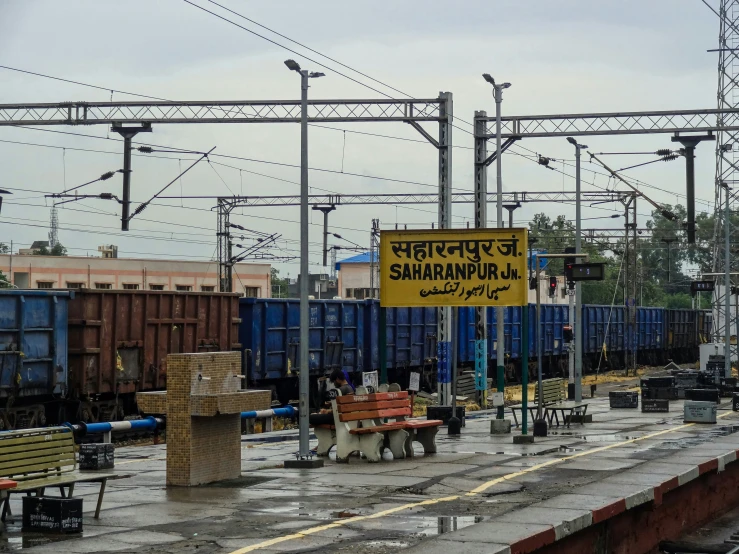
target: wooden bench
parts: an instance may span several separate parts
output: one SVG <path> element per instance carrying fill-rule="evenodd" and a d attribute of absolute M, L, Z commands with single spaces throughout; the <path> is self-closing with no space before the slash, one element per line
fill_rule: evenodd
<path fill-rule="evenodd" d="M 59 488 L 62 497 L 72 497 L 75 484 L 79 482 L 90 482 L 101 483 L 94 518 L 99 519 L 107 479 L 117 477 L 116 473 L 104 473 L 95 471 L 85 472 L 76 471 L 73 431 L 67 427 L 51 427 L 5 432 L 0 433 L 0 479 L 6 479 L 16 482 L 16 486 L 7 490 L 8 496 L 4 500 L 1 518 L 3 522 L 10 511 L 9 496 L 14 493 L 25 492 L 30 495 L 34 491 L 38 497 L 43 495 L 46 488 Z"/>
<path fill-rule="evenodd" d="M 320 457 L 327 457 L 330 451 L 336 444 L 336 428 L 334 424 L 325 423 L 323 424 L 311 424 L 314 430 L 318 443 L 316 451 L 316 455 Z M 389 384 L 381 384 L 376 391 L 371 388 L 360 386 L 356 389 L 356 394 L 366 394 L 378 392 L 380 393 L 389 392 L 399 392 L 401 389 L 400 385 L 396 383 Z M 338 389 L 331 389 L 325 392 L 329 401 L 333 400 L 342 394 Z M 333 408 L 331 415 L 333 418 Z"/>
<path fill-rule="evenodd" d="M 550 427 L 555 420 L 558 427 L 560 424 L 558 413 L 562 414 L 562 423 L 566 423 L 568 428 L 576 413 L 581 416 L 580 423 L 584 424 L 588 404 L 581 402 L 567 401 L 566 386 L 565 380 L 561 378 L 542 379 L 542 407 L 544 412 L 542 415 L 547 421 Z M 538 409 L 539 386 L 535 387 L 535 394 L 533 402 L 529 403 L 527 407 L 532 421 L 536 419 L 536 413 Z M 510 406 L 517 428 L 519 425 L 516 412 L 524 409 L 522 405 Z M 566 412 L 569 412 L 569 416 L 565 416 Z"/>
<path fill-rule="evenodd" d="M 401 459 L 413 455 L 413 442 L 421 442 L 425 453 L 436 453 L 435 435 L 443 422 L 439 420 L 412 420 L 406 419 L 412 415 L 411 402 L 407 391 L 390 392 L 339 396 L 332 401 L 337 450 L 336 459 L 338 463 L 346 463 L 353 452 L 362 452 L 370 462 L 380 462 L 382 448 L 388 448 L 393 454 L 394 459 Z"/>

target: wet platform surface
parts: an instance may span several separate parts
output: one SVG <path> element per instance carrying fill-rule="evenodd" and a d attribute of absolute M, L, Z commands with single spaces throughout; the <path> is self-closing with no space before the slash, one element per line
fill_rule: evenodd
<path fill-rule="evenodd" d="M 739 450 L 739 415 L 730 411 L 730 404 L 721 404 L 717 425 L 682 424 L 682 401 L 671 401 L 668 414 L 644 414 L 637 410 L 609 410 L 607 397 L 589 400 L 593 423 L 551 429 L 549 437 L 537 439 L 534 445 L 513 445 L 511 435 L 489 435 L 491 412 L 468 420 L 459 437 L 449 437 L 443 427 L 437 436 L 438 454 L 372 464 L 355 457 L 346 465 L 327 459 L 325 467 L 315 470 L 285 470 L 281 466 L 297 449 L 296 430 L 242 437 L 242 477 L 236 481 L 192 488 L 166 488 L 165 483 L 166 445 L 120 448 L 116 449 L 116 471 L 131 477 L 109 481 L 100 520 L 93 519 L 98 486 L 78 483 L 74 495 L 84 498 L 84 533 L 63 537 L 19 532 L 19 522 L 10 524 L 2 549 L 37 553 L 134 552 L 191 552 L 196 553 L 297 552 L 301 551 L 362 553 L 409 552 L 475 552 L 494 545 L 501 532 L 512 527 L 535 530 L 550 519 L 552 508 L 574 522 L 581 510 L 602 496 L 626 495 L 632 484 L 661 471 L 665 479 L 686 475 L 707 455 Z M 20 495 L 12 500 L 13 513 L 21 514 Z"/>

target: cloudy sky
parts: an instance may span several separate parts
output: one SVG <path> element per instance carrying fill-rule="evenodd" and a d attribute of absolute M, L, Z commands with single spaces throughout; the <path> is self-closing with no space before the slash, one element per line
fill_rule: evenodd
<path fill-rule="evenodd" d="M 460 191 L 473 191 L 473 165 L 471 121 L 475 110 L 495 111 L 490 86 L 479 76 L 485 71 L 514 85 L 505 92 L 503 111 L 509 115 L 611 111 L 713 108 L 716 104 L 716 53 L 718 18 L 699 0 L 622 0 L 618 2 L 482 0 L 441 1 L 329 0 L 268 2 L 243 0 L 218 0 L 222 5 L 412 96 L 426 99 L 446 90 L 454 93 L 453 188 Z M 180 0 L 71 0 L 1 0 L 0 5 L 0 65 L 95 85 L 102 90 L 0 68 L 0 103 L 111 100 L 111 89 L 175 100 L 255 100 L 299 98 L 299 79 L 282 65 L 288 57 L 328 75 L 311 83 L 311 98 L 376 98 L 382 95 L 333 72 L 335 68 L 391 96 L 395 92 L 227 12 L 207 0 L 191 1 L 300 52 L 299 56 Z M 0 188 L 11 189 L 0 216 L 0 241 L 23 247 L 47 237 L 50 204 L 43 193 L 60 192 L 122 167 L 121 144 L 104 126 L 31 129 L 0 127 Z M 299 194 L 299 130 L 297 125 L 155 125 L 151 135 L 140 135 L 140 141 L 203 152 L 216 146 L 211 164 L 203 162 L 169 188 L 167 195 Z M 339 173 L 310 171 L 312 193 L 435 192 L 437 180 L 437 153 L 410 126 L 400 123 L 363 123 L 310 128 L 310 165 Z M 95 200 L 68 203 L 59 208 L 60 239 L 72 255 L 94 254 L 99 244 L 118 244 L 120 256 L 209 260 L 214 256 L 216 219 L 211 200 L 168 200 L 156 202 L 131 223 L 130 233 L 121 233 L 117 203 Z M 502 159 L 505 191 L 574 190 L 573 151 L 564 139 L 529 139 Z M 434 205 L 342 207 L 330 215 L 330 230 L 361 246 L 368 244 L 371 218 L 379 218 L 384 229 L 400 224 L 427 225 L 436 220 Z M 238 209 L 233 221 L 253 230 L 281 233 L 277 255 L 297 255 L 299 235 L 298 207 Z M 133 201 L 146 200 L 191 163 L 189 155 L 134 156 L 132 186 Z M 633 170 L 628 174 L 645 183 L 643 191 L 659 202 L 678 203 L 684 191 L 684 163 L 680 160 Z M 593 152 L 651 151 L 672 147 L 668 134 L 645 137 L 590 137 L 585 141 Z M 714 146 L 705 144 L 698 147 L 697 174 L 698 211 L 713 209 Z M 572 205 L 528 205 L 514 213 L 516 221 L 523 225 L 538 211 L 575 217 Z M 608 218 L 614 208 L 603 205 L 584 209 L 587 227 L 618 227 L 622 220 Z M 321 215 L 314 213 L 310 236 L 312 271 L 320 270 Z M 598 167 L 587 162 L 583 176 L 586 190 L 613 185 Z M 89 193 L 120 193 L 121 176 L 85 187 Z M 472 216 L 472 206 L 454 205 L 454 226 L 466 226 Z M 651 158 L 613 155 L 607 159 L 618 169 Z M 535 164 L 531 151 L 557 159 L 557 173 Z M 277 265 L 283 274 L 297 275 L 298 260 Z M 136 96 L 113 92 L 112 100 L 138 100 Z M 641 225 L 650 211 L 644 201 L 639 208 Z M 88 137 L 48 132 L 52 130 L 93 135 Z M 352 131 L 380 134 L 405 140 L 358 134 Z M 495 172 L 491 166 L 489 188 L 495 188 Z M 436 124 L 424 124 L 435 135 Z M 306 61 L 305 55 L 328 66 Z M 329 244 L 350 245 L 337 239 Z"/>

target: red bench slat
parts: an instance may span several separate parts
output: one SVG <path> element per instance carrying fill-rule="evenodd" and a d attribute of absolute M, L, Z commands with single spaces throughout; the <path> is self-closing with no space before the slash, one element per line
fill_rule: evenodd
<path fill-rule="evenodd" d="M 374 402 L 357 402 L 338 405 L 339 413 L 346 413 L 358 411 L 362 411 L 381 410 L 395 408 L 403 408 L 409 406 L 409 402 L 406 398 L 405 400 L 398 400 Z"/>
<path fill-rule="evenodd" d="M 409 405 L 408 407 L 382 410 L 352 412 L 339 414 L 339 418 L 341 422 L 358 421 L 358 420 L 405 416 L 411 415 L 411 409 Z"/>
<path fill-rule="evenodd" d="M 337 404 L 344 404 L 356 402 L 367 402 L 382 401 L 406 399 L 408 398 L 408 391 L 400 391 L 398 392 L 375 393 L 371 394 L 355 395 L 340 396 L 336 398 Z"/>
<path fill-rule="evenodd" d="M 370 427 L 353 429 L 349 430 L 350 434 L 355 434 L 359 435 L 380 432 L 385 432 L 390 431 L 399 430 L 404 428 L 404 422 L 397 422 L 395 423 L 390 423 L 382 425 Z"/>
<path fill-rule="evenodd" d="M 412 429 L 440 426 L 443 424 L 443 420 L 412 420 L 403 422 L 406 428 L 414 428 Z"/>

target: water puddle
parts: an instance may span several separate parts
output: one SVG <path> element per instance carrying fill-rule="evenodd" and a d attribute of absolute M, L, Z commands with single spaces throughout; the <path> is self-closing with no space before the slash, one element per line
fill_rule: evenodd
<path fill-rule="evenodd" d="M 84 533 L 80 534 L 48 534 L 24 532 L 21 537 L 20 531 L 15 532 L 11 531 L 8 537 L 4 539 L 0 539 L 0 551 L 6 551 L 23 550 L 77 538 L 84 537 Z"/>
<path fill-rule="evenodd" d="M 604 434 L 586 435 L 578 434 L 575 432 L 569 432 L 555 431 L 548 434 L 551 436 L 565 436 L 580 440 L 587 442 L 620 442 L 642 438 L 637 435 L 613 434 Z"/>
<path fill-rule="evenodd" d="M 386 548 L 399 549 L 410 547 L 410 543 L 400 541 L 384 540 L 380 540 L 376 541 L 371 541 L 362 543 L 363 546 L 367 548 L 379 548 L 388 549 Z"/>
<path fill-rule="evenodd" d="M 517 451 L 513 452 L 507 451 L 488 451 L 484 452 L 466 451 L 451 451 L 442 453 L 441 455 L 448 453 L 452 454 L 477 455 L 499 455 L 517 457 L 521 457 L 540 456 L 558 452 L 558 448 L 555 447 L 539 450 L 532 452 L 525 452 Z"/>

